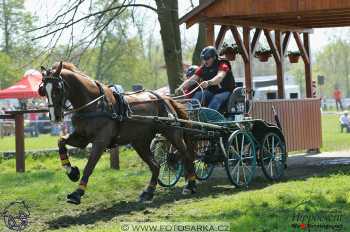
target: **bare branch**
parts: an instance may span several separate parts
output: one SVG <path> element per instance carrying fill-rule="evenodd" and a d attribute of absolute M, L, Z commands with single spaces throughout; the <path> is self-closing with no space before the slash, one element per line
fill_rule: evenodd
<path fill-rule="evenodd" d="M 64 26 L 58 28 L 52 31 L 46 33 L 42 35 L 36 37 L 31 40 L 35 40 L 43 38 L 53 34 L 61 30 L 67 29 L 68 28 L 82 21 L 90 18 L 94 16 L 103 15 L 108 12 L 119 9 L 121 9 L 129 7 L 144 7 L 152 10 L 156 12 L 157 12 L 157 9 L 148 5 L 142 4 L 125 4 L 127 5 L 122 5 L 113 7 L 100 11 L 89 14 L 74 21 L 69 21 L 65 23 L 64 22 Z M 44 26 L 40 28 L 42 29 L 46 27 Z M 51 24 L 48 25 L 52 25 L 52 22 Z M 35 28 L 33 31 L 36 30 Z"/>

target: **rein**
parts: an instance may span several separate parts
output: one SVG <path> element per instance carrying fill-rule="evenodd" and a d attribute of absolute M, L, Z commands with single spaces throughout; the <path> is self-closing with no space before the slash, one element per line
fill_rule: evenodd
<path fill-rule="evenodd" d="M 198 87 L 196 87 L 188 93 L 184 93 L 183 91 L 184 94 L 179 96 L 171 97 L 174 99 L 178 99 L 189 96 L 190 95 L 196 91 L 200 88 L 202 93 L 203 91 L 203 87 L 201 87 L 201 85 L 197 82 L 196 81 L 197 86 Z"/>
<path fill-rule="evenodd" d="M 78 108 L 67 111 L 64 114 L 64 116 L 77 112 L 88 107 L 101 99 L 105 97 L 105 95 L 102 95 L 100 96 Z"/>
<path fill-rule="evenodd" d="M 101 99 L 105 97 L 105 94 L 102 95 L 89 102 L 78 108 L 66 111 L 64 114 L 64 116 L 66 116 L 80 111 L 88 107 L 97 102 Z M 195 83 L 199 86 L 196 87 L 188 93 L 184 93 L 183 95 L 172 97 L 174 99 L 179 99 L 190 95 L 200 88 L 202 92 L 203 90 L 203 89 L 198 82 Z M 142 101 L 132 102 L 128 104 L 133 105 L 143 104 L 149 102 L 157 102 L 163 100 L 162 98 L 157 98 L 159 99 L 155 99 Z M 122 95 L 131 95 L 139 93 L 144 91 L 145 90 L 141 90 L 139 91 L 138 91 L 130 93 L 125 93 Z"/>

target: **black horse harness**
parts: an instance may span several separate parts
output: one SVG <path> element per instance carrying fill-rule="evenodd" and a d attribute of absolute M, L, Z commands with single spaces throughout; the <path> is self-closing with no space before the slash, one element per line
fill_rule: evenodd
<path fill-rule="evenodd" d="M 94 100 L 99 99 L 95 102 L 97 102 L 97 109 L 99 109 L 95 112 L 82 112 L 76 111 L 73 116 L 74 118 L 85 119 L 89 119 L 99 117 L 105 117 L 121 122 L 128 118 L 131 111 L 130 107 L 128 103 L 123 95 L 118 89 L 113 86 L 108 86 L 111 90 L 116 101 L 115 105 L 114 103 L 110 108 L 108 102 L 105 96 L 105 92 L 103 88 L 99 82 L 95 81 L 95 82 L 99 89 L 99 97 Z"/>
<path fill-rule="evenodd" d="M 68 83 L 60 76 L 54 76 L 44 80 L 40 86 L 38 91 L 41 96 L 45 96 L 45 88 L 46 80 L 55 83 L 59 88 L 60 95 L 59 97 L 60 105 L 67 111 L 63 114 L 66 115 L 73 114 L 73 118 L 80 119 L 89 119 L 99 117 L 105 117 L 122 123 L 125 119 L 130 119 L 131 114 L 132 112 L 129 104 L 126 100 L 124 95 L 130 95 L 146 91 L 143 90 L 128 94 L 125 94 L 120 91 L 119 90 L 116 85 L 112 85 L 108 86 L 112 92 L 115 99 L 116 103 L 111 106 L 109 106 L 104 90 L 100 83 L 96 81 L 95 82 L 99 90 L 99 96 L 93 100 L 82 106 L 78 108 L 74 109 L 69 109 L 66 105 L 67 96 L 65 96 L 65 87 L 69 87 Z M 176 112 L 172 111 L 168 103 L 160 96 L 156 93 L 152 91 L 148 91 L 158 99 L 153 100 L 149 100 L 138 102 L 136 102 L 137 104 L 155 101 L 158 101 L 170 117 L 174 118 L 176 121 L 177 117 Z M 97 103 L 97 111 L 93 112 L 80 112 L 84 109 L 94 104 Z"/>

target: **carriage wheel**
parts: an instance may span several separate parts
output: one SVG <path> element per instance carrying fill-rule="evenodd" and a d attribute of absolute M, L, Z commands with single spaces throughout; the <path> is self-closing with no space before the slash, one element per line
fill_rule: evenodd
<path fill-rule="evenodd" d="M 267 134 L 266 134 L 263 140 L 262 145 L 260 152 L 260 161 L 262 169 L 264 173 L 267 178 L 274 181 L 279 180 L 283 177 L 284 173 L 285 166 L 286 160 L 286 148 L 285 144 L 282 140 L 278 134 L 272 132 Z"/>
<path fill-rule="evenodd" d="M 256 153 L 255 144 L 252 137 L 246 132 L 238 130 L 231 134 L 228 141 L 227 152 L 227 159 L 225 163 L 227 174 L 231 183 L 237 187 L 241 187 L 246 186 L 251 182 L 255 174 L 257 161 L 256 160 Z"/>
<path fill-rule="evenodd" d="M 181 161 L 176 156 L 176 151 L 169 141 L 164 138 L 160 137 L 161 138 L 155 138 L 152 142 L 150 147 L 155 159 L 160 166 L 160 170 L 158 180 L 159 185 L 163 187 L 172 187 L 178 182 L 181 177 L 183 168 Z"/>
<path fill-rule="evenodd" d="M 214 165 L 212 164 L 208 164 L 199 159 L 197 159 L 194 164 L 195 168 L 195 174 L 197 179 L 201 181 L 204 181 L 208 179 L 211 175 L 213 171 L 214 167 Z"/>
<path fill-rule="evenodd" d="M 211 175 L 213 171 L 214 167 L 214 165 L 209 163 L 206 163 L 204 160 L 205 155 L 208 150 L 210 145 L 210 141 L 208 140 L 199 140 L 197 143 L 196 156 L 195 163 L 194 161 L 195 172 L 196 178 L 201 181 L 204 181 L 208 179 Z"/>

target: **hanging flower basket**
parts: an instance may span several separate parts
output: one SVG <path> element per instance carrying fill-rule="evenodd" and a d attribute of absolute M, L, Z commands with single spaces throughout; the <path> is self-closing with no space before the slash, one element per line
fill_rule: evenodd
<path fill-rule="evenodd" d="M 290 63 L 298 63 L 300 58 L 301 54 L 299 51 L 291 52 L 292 51 L 288 52 L 288 56 Z"/>
<path fill-rule="evenodd" d="M 236 59 L 236 55 L 239 54 L 240 54 L 240 50 L 237 44 L 228 45 L 227 43 L 224 43 L 222 47 L 222 49 L 220 53 L 220 56 L 226 56 L 230 61 L 234 61 Z"/>
<path fill-rule="evenodd" d="M 272 55 L 272 51 L 267 49 L 261 49 L 257 51 L 256 51 L 254 55 L 255 57 L 259 59 L 259 61 L 263 62 L 267 62 Z"/>
<path fill-rule="evenodd" d="M 241 50 L 237 44 L 232 44 L 233 50 L 234 48 L 234 53 L 237 54 L 241 54 Z"/>

